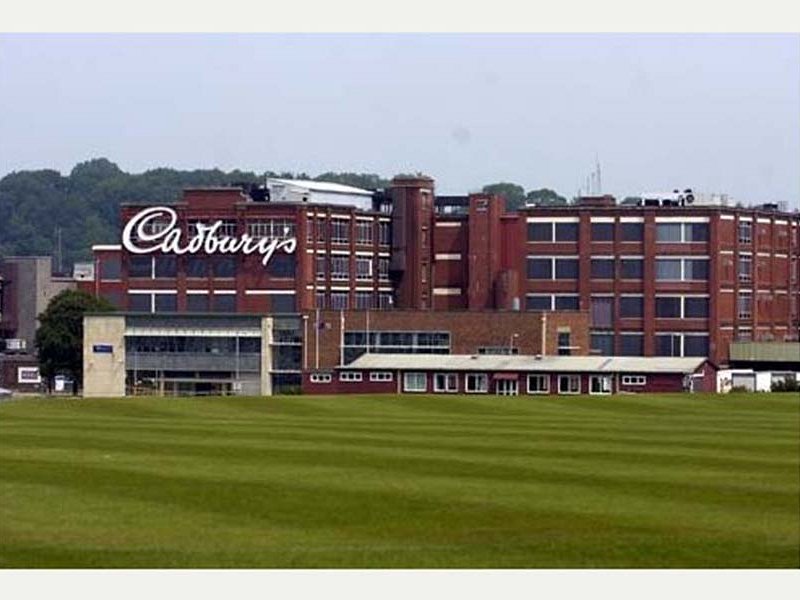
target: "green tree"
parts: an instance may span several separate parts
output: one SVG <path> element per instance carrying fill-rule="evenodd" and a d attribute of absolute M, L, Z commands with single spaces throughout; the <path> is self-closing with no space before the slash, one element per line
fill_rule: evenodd
<path fill-rule="evenodd" d="M 58 374 L 70 375 L 73 380 L 73 393 L 77 393 L 78 386 L 83 382 L 83 316 L 88 312 L 114 311 L 115 307 L 105 300 L 80 291 L 65 290 L 53 298 L 46 309 L 38 318 L 40 324 L 36 334 L 36 342 L 40 364 L 40 371 L 50 387 L 54 376 Z"/>
<path fill-rule="evenodd" d="M 525 191 L 523 187 L 517 184 L 505 182 L 496 183 L 485 185 L 482 190 L 486 194 L 495 194 L 504 197 L 506 201 L 506 207 L 510 210 L 515 210 L 525 206 Z"/>
<path fill-rule="evenodd" d="M 567 199 L 551 189 L 543 188 L 538 190 L 534 190 L 527 193 L 526 198 L 528 204 L 533 204 L 539 206 L 546 206 L 565 205 L 568 203 Z"/>

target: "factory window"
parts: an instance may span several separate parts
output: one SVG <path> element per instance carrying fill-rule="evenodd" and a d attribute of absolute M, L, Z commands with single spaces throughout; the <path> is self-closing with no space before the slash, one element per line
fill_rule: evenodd
<path fill-rule="evenodd" d="M 128 261 L 128 276 L 131 278 L 151 278 L 153 274 L 153 258 L 150 256 L 129 256 Z"/>
<path fill-rule="evenodd" d="M 320 217 L 317 220 L 316 238 L 318 242 L 324 242 L 326 239 L 326 222 L 324 218 Z"/>
<path fill-rule="evenodd" d="M 620 335 L 620 356 L 644 356 L 644 338 L 643 334 L 635 333 L 624 333 Z"/>
<path fill-rule="evenodd" d="M 371 292 L 355 292 L 355 309 L 369 309 L 373 308 L 372 304 L 372 300 L 373 296 Z"/>
<path fill-rule="evenodd" d="M 580 375 L 558 375 L 558 390 L 559 394 L 572 395 L 581 393 L 581 379 Z"/>
<path fill-rule="evenodd" d="M 552 259 L 548 258 L 529 258 L 527 260 L 527 275 L 528 279 L 552 279 Z"/>
<path fill-rule="evenodd" d="M 597 259 L 593 258 L 591 261 L 591 279 L 614 279 L 615 275 L 614 263 L 614 259 Z"/>
<path fill-rule="evenodd" d="M 555 242 L 574 242 L 578 240 L 578 223 L 555 223 Z"/>
<path fill-rule="evenodd" d="M 641 386 L 646 385 L 647 379 L 646 375 L 622 375 L 622 385 Z"/>
<path fill-rule="evenodd" d="M 643 279 L 643 259 L 639 258 L 623 258 L 620 262 L 620 276 L 622 279 L 635 280 L 639 280 Z"/>
<path fill-rule="evenodd" d="M 121 259 L 117 256 L 102 257 L 99 262 L 100 280 L 103 281 L 116 281 L 121 279 Z"/>
<path fill-rule="evenodd" d="M 154 294 L 154 311 L 158 313 L 165 312 L 177 312 L 177 294 L 158 294 Z"/>
<path fill-rule="evenodd" d="M 678 243 L 682 242 L 682 225 L 679 223 L 658 223 L 656 226 L 656 241 L 659 242 Z"/>
<path fill-rule="evenodd" d="M 356 280 L 372 280 L 372 258 L 356 258 L 355 264 L 356 270 Z"/>
<path fill-rule="evenodd" d="M 315 294 L 315 308 L 319 309 L 323 309 L 326 307 L 325 302 L 325 291 L 317 291 Z"/>
<path fill-rule="evenodd" d="M 346 310 L 348 307 L 348 293 L 344 292 L 332 292 L 330 302 L 330 308 L 336 310 Z"/>
<path fill-rule="evenodd" d="M 598 354 L 604 356 L 614 356 L 614 337 L 613 333 L 603 332 L 593 332 L 591 335 L 591 346 L 592 354 Z"/>
<path fill-rule="evenodd" d="M 378 294 L 379 308 L 382 309 L 389 309 L 393 308 L 394 300 L 393 302 L 393 297 L 391 292 L 382 292 Z"/>
<path fill-rule="evenodd" d="M 389 246 L 391 243 L 391 223 L 380 221 L 379 224 L 379 244 L 383 246 Z"/>
<path fill-rule="evenodd" d="M 643 223 L 637 222 L 639 223 L 621 223 L 621 240 L 627 242 L 643 242 Z"/>
<path fill-rule="evenodd" d="M 661 318 L 681 318 L 681 297 L 656 297 L 655 309 L 656 317 Z"/>
<path fill-rule="evenodd" d="M 709 299 L 706 297 L 684 297 L 684 305 L 683 318 L 707 318 L 709 311 Z"/>
<path fill-rule="evenodd" d="M 324 280 L 326 277 L 326 272 L 327 260 L 325 256 L 321 255 L 317 255 L 315 260 L 316 270 L 316 279 L 320 280 Z"/>
<path fill-rule="evenodd" d="M 378 268 L 378 277 L 380 281 L 389 281 L 389 258 L 377 258 Z"/>
<path fill-rule="evenodd" d="M 709 263 L 708 259 L 686 259 L 684 262 L 684 280 L 689 281 L 708 280 L 709 267 Z"/>
<path fill-rule="evenodd" d="M 275 278 L 292 278 L 295 276 L 296 268 L 296 260 L 295 255 L 285 254 L 274 254 L 268 263 L 266 269 L 268 274 Z"/>
<path fill-rule="evenodd" d="M 167 279 L 171 278 L 175 278 L 177 274 L 177 258 L 174 256 L 154 256 L 154 275 L 156 279 L 163 278 Z"/>
<path fill-rule="evenodd" d="M 528 295 L 526 298 L 526 310 L 535 311 L 548 311 L 552 310 L 552 295 Z"/>
<path fill-rule="evenodd" d="M 209 262 L 207 258 L 203 257 L 189 256 L 186 261 L 186 274 L 187 278 L 200 279 L 207 278 L 209 270 Z"/>
<path fill-rule="evenodd" d="M 468 373 L 466 376 L 465 389 L 466 393 L 484 393 L 488 392 L 488 375 L 484 373 Z"/>
<path fill-rule="evenodd" d="M 680 281 L 682 278 L 682 261 L 679 259 L 656 259 L 656 281 Z"/>
<path fill-rule="evenodd" d="M 622 296 L 620 299 L 620 318 L 643 318 L 643 304 L 644 306 L 643 296 Z"/>
<path fill-rule="evenodd" d="M 563 331 L 557 333 L 557 351 L 558 355 L 563 356 L 567 356 L 571 355 L 572 351 L 571 342 L 571 332 L 567 331 Z"/>
<path fill-rule="evenodd" d="M 549 375 L 527 375 L 527 394 L 547 394 L 549 391 Z"/>
<path fill-rule="evenodd" d="M 553 232 L 552 234 L 553 224 L 548 222 L 549 223 L 528 223 L 527 229 L 528 233 L 528 241 L 543 242 L 552 242 Z"/>
<path fill-rule="evenodd" d="M 143 312 L 150 313 L 152 310 L 151 294 L 128 294 L 128 310 L 132 312 Z"/>
<path fill-rule="evenodd" d="M 738 240 L 740 244 L 752 244 L 752 223 L 748 221 L 740 221 L 738 227 Z"/>
<path fill-rule="evenodd" d="M 403 388 L 405 392 L 425 392 L 427 389 L 427 377 L 425 373 L 417 372 L 404 373 L 403 382 Z"/>
<path fill-rule="evenodd" d="M 453 393 L 458 392 L 458 376 L 454 373 L 436 373 L 434 376 L 434 392 Z"/>
<path fill-rule="evenodd" d="M 707 242 L 709 238 L 709 227 L 707 223 L 688 223 L 684 225 L 684 242 Z"/>
<path fill-rule="evenodd" d="M 356 239 L 357 243 L 371 245 L 373 241 L 373 225 L 372 221 L 368 221 L 358 220 L 356 223 Z"/>
<path fill-rule="evenodd" d="M 591 241 L 610 242 L 614 240 L 614 223 L 591 223 Z"/>
<path fill-rule="evenodd" d="M 703 357 L 708 356 L 709 350 L 709 338 L 707 334 L 693 335 L 685 334 L 683 341 L 683 356 L 692 357 Z"/>
<path fill-rule="evenodd" d="M 236 273 L 236 259 L 232 257 L 215 257 L 212 261 L 212 270 L 214 278 L 234 278 Z"/>
<path fill-rule="evenodd" d="M 247 222 L 247 232 L 252 238 L 257 239 L 265 238 L 272 239 L 283 239 L 295 237 L 296 233 L 296 226 L 294 221 L 289 219 L 264 219 L 260 220 Z"/>
<path fill-rule="evenodd" d="M 682 356 L 682 335 L 678 334 L 657 334 L 655 337 L 655 356 L 679 357 Z"/>
<path fill-rule="evenodd" d="M 563 259 L 559 258 L 555 260 L 555 279 L 578 279 L 579 275 L 579 266 L 578 259 Z"/>
<path fill-rule="evenodd" d="M 555 310 L 579 310 L 579 296 L 575 295 L 555 295 L 554 300 Z"/>
<path fill-rule="evenodd" d="M 739 257 L 738 262 L 738 281 L 746 283 L 752 281 L 752 257 L 748 255 L 744 255 Z"/>
<path fill-rule="evenodd" d="M 213 312 L 236 312 L 236 294 L 213 294 L 212 306 Z"/>
<path fill-rule="evenodd" d="M 748 292 L 740 292 L 738 296 L 738 319 L 750 319 L 752 316 L 752 293 Z"/>
<path fill-rule="evenodd" d="M 336 280 L 345 280 L 349 279 L 349 257 L 343 256 L 332 256 L 330 260 L 331 268 L 331 279 Z"/>
<path fill-rule="evenodd" d="M 349 234 L 350 224 L 349 220 L 337 219 L 331 219 L 331 242 L 337 244 L 345 244 L 349 243 Z"/>
<path fill-rule="evenodd" d="M 186 298 L 187 302 L 187 312 L 209 312 L 209 294 L 188 294 Z"/>
<path fill-rule="evenodd" d="M 594 327 L 603 328 L 609 328 L 613 326 L 614 308 L 614 301 L 613 297 L 591 297 L 591 322 Z"/>
<path fill-rule="evenodd" d="M 314 241 L 314 229 L 313 231 L 315 221 L 313 217 L 308 217 L 306 221 L 306 240 L 310 243 Z"/>

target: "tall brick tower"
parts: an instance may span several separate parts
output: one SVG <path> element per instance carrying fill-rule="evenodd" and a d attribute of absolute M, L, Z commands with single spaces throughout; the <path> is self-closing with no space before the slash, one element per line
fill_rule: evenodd
<path fill-rule="evenodd" d="M 432 279 L 431 275 L 434 216 L 434 180 L 426 176 L 414 176 L 393 178 L 391 189 L 393 208 L 391 274 L 396 283 L 397 305 L 406 308 L 427 310 L 432 308 Z"/>

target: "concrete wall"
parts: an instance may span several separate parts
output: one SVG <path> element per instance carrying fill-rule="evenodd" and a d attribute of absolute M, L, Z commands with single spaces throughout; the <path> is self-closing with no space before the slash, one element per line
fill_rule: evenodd
<path fill-rule="evenodd" d="M 126 376 L 125 359 L 125 316 L 96 316 L 88 315 L 84 317 L 83 358 L 84 372 L 83 397 L 120 397 L 125 395 L 125 380 Z M 110 345 L 113 352 L 107 353 L 94 351 L 96 345 Z"/>

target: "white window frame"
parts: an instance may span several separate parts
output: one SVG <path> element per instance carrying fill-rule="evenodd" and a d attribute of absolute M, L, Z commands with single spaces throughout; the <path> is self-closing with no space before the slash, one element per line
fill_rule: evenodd
<path fill-rule="evenodd" d="M 642 386 L 646 385 L 647 381 L 647 375 L 623 375 L 621 379 L 622 385 L 633 386 Z"/>
<path fill-rule="evenodd" d="M 590 395 L 612 395 L 613 385 L 612 376 L 605 374 L 590 374 L 589 377 L 589 389 L 588 391 Z M 592 385 L 593 381 L 598 379 L 602 382 L 606 382 L 608 385 L 607 390 L 596 391 L 592 391 Z"/>
<path fill-rule="evenodd" d="M 313 383 L 324 384 L 328 384 L 332 382 L 332 378 L 331 374 L 324 373 L 324 374 L 320 373 L 310 374 L 310 381 Z"/>
<path fill-rule="evenodd" d="M 373 276 L 373 262 L 371 258 L 363 257 L 356 257 L 355 262 L 356 280 L 364 281 L 368 281 L 372 280 Z M 367 265 L 366 273 L 359 273 L 359 266 L 364 266 L 366 263 L 366 267 Z"/>
<path fill-rule="evenodd" d="M 562 374 L 558 376 L 558 395 L 577 395 L 581 394 L 582 388 L 582 380 L 581 375 L 577 374 Z M 577 391 L 562 391 L 562 380 L 571 380 L 576 378 L 578 382 L 578 387 Z"/>
<path fill-rule="evenodd" d="M 527 377 L 526 389 L 528 394 L 536 395 L 549 394 L 549 390 L 550 378 L 549 374 L 528 374 Z M 543 390 L 531 390 L 531 382 L 533 379 L 542 380 L 546 383 Z"/>
<path fill-rule="evenodd" d="M 339 374 L 339 382 L 361 382 L 363 379 L 362 373 L 358 371 L 341 371 Z"/>
<path fill-rule="evenodd" d="M 438 372 L 434 374 L 434 392 L 441 393 L 458 393 L 458 374 L 450 372 Z M 443 376 L 445 379 L 445 387 L 440 389 L 438 378 Z M 454 386 L 449 385 L 452 382 Z"/>
<path fill-rule="evenodd" d="M 371 371 L 370 374 L 370 382 L 389 382 L 393 381 L 393 373 L 390 371 Z"/>
<path fill-rule="evenodd" d="M 489 379 L 487 373 L 467 373 L 465 379 L 465 393 L 470 394 L 486 394 L 489 390 Z M 470 383 L 482 382 L 483 386 L 471 386 Z"/>
<path fill-rule="evenodd" d="M 405 372 L 403 375 L 403 391 L 413 393 L 422 393 L 427 392 L 427 374 L 424 372 Z M 423 382 L 422 387 L 411 387 L 411 377 L 416 378 L 421 377 Z"/>

